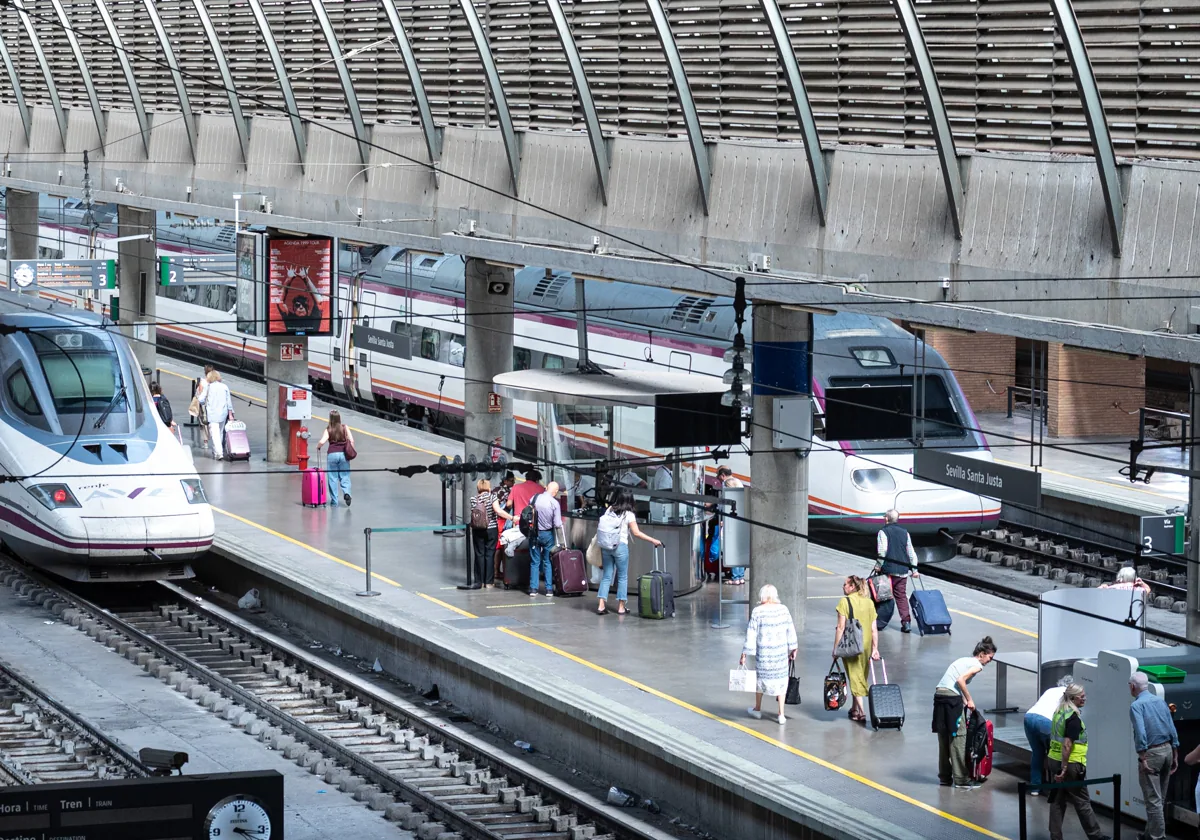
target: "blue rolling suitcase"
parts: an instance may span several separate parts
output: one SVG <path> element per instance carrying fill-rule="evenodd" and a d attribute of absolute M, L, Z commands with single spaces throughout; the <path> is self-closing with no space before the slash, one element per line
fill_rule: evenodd
<path fill-rule="evenodd" d="M 921 635 L 951 634 L 951 626 L 952 620 L 941 591 L 924 588 L 923 578 L 917 578 L 921 581 L 920 588 L 913 591 L 910 596 L 911 609 Z"/>

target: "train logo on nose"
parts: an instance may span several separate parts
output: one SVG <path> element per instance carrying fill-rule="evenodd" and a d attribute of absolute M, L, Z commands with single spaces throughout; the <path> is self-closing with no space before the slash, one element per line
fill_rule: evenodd
<path fill-rule="evenodd" d="M 96 488 L 85 500 L 90 501 L 96 499 L 132 499 L 156 497 L 162 495 L 162 488 L 156 488 L 148 490 L 144 487 L 139 487 L 127 492 L 123 489 L 115 488 Z"/>

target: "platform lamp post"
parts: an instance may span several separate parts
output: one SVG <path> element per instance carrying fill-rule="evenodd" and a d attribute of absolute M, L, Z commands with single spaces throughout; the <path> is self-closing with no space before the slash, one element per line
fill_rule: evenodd
<path fill-rule="evenodd" d="M 745 358 L 747 347 L 743 330 L 747 305 L 745 290 L 745 277 L 736 277 L 735 282 L 736 286 L 733 306 L 737 331 L 732 346 L 724 353 L 724 360 L 732 366 L 724 373 L 723 382 L 730 388 L 721 398 L 721 404 L 734 410 L 740 419 L 743 415 L 745 393 L 744 384 L 746 371 Z M 726 629 L 730 626 L 723 620 L 723 606 L 728 605 L 749 605 L 749 599 L 724 599 L 723 582 L 718 580 L 719 588 L 717 621 L 711 625 L 713 629 Z M 721 576 L 725 568 L 729 541 L 728 522 L 723 509 L 719 507 L 717 515 L 720 521 L 721 560 L 720 571 Z M 742 501 L 742 511 L 737 511 L 735 502 L 733 511 L 734 515 L 746 516 L 746 495 L 744 491 L 739 494 Z"/>

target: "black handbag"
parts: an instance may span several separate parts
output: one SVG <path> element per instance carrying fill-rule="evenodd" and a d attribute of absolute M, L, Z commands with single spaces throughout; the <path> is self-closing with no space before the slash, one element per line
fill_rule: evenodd
<path fill-rule="evenodd" d="M 839 662 L 835 659 L 824 681 L 823 698 L 826 711 L 834 711 L 844 708 L 847 698 L 847 678 L 845 672 L 841 669 Z"/>
<path fill-rule="evenodd" d="M 799 679 L 796 675 L 795 670 L 795 660 L 789 661 L 789 673 L 787 690 L 784 702 L 788 705 L 801 705 L 801 701 Z"/>

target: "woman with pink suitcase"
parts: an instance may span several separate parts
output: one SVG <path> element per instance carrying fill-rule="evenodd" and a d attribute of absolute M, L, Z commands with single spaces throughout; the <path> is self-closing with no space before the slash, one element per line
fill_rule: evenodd
<path fill-rule="evenodd" d="M 339 506 L 338 496 L 339 488 L 347 507 L 351 506 L 351 482 L 349 461 L 356 457 L 353 435 L 348 426 L 343 423 L 338 410 L 330 410 L 329 423 L 318 444 L 318 452 L 328 443 L 329 449 L 327 464 L 327 479 L 329 502 L 330 506 Z"/>

